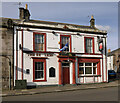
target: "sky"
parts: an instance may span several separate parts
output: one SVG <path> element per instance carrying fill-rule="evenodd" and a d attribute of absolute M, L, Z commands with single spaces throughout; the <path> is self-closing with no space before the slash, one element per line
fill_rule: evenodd
<path fill-rule="evenodd" d="M 55 22 L 68 23 L 82 25 L 90 26 L 89 20 L 90 22 L 91 15 L 94 15 L 95 20 L 95 24 L 98 29 L 103 30 L 107 30 L 108 34 L 107 35 L 107 48 L 113 50 L 117 49 L 118 47 L 118 2 L 22 2 L 22 5 L 18 5 L 18 2 L 2 2 L 2 17 L 13 18 L 19 18 L 19 7 L 25 7 L 25 4 L 27 3 L 28 4 L 28 8 L 30 12 L 31 16 L 30 18 L 36 20 L 51 21 Z"/>

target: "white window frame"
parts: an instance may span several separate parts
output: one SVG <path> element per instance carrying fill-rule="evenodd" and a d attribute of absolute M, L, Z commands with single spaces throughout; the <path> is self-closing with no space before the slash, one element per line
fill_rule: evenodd
<path fill-rule="evenodd" d="M 95 67 L 94 65 L 93 67 L 93 62 L 91 66 L 85 66 L 85 63 L 83 63 L 83 66 L 80 66 L 79 64 L 79 69 L 80 67 L 84 68 L 84 74 L 79 74 L 79 76 L 92 75 L 97 75 L 97 62 Z M 92 74 L 85 74 L 85 69 L 86 71 L 85 67 L 92 67 Z M 96 74 L 93 74 L 93 68 L 96 67 Z M 87 61 L 87 63 L 88 63 L 88 62 Z M 90 63 L 90 62 L 89 61 L 89 63 Z"/>

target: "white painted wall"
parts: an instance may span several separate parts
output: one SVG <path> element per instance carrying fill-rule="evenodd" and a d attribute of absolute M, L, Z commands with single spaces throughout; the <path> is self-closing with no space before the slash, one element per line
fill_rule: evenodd
<path fill-rule="evenodd" d="M 27 31 L 23 31 L 23 50 L 32 51 L 33 51 L 33 32 Z"/>
<path fill-rule="evenodd" d="M 84 36 L 73 35 L 71 36 L 72 40 L 72 52 L 77 53 L 84 53 Z"/>
<path fill-rule="evenodd" d="M 22 64 L 21 66 L 22 62 L 21 61 L 22 53 L 19 47 L 19 44 L 23 43 L 22 42 L 22 32 L 20 31 L 18 31 L 18 66 L 17 64 L 18 68 L 18 80 L 21 80 L 22 78 L 22 71 L 21 73 Z"/>
<path fill-rule="evenodd" d="M 108 56 L 107 59 L 107 66 L 108 70 L 114 70 L 113 65 L 113 56 Z"/>
<path fill-rule="evenodd" d="M 31 31 L 27 31 L 25 28 L 23 33 L 24 37 L 23 35 L 24 42 L 23 40 L 24 46 L 24 50 L 31 50 L 29 51 L 33 50 L 33 32 L 46 33 L 46 37 L 47 41 L 46 39 L 47 44 L 46 42 L 47 48 L 46 47 L 47 51 L 58 52 L 59 52 L 60 46 L 59 41 L 60 43 L 60 34 L 64 35 L 62 34 L 66 33 L 66 35 L 70 35 L 69 33 L 73 34 L 72 33 L 72 32 L 58 31 L 61 32 L 62 33 L 56 33 L 56 35 L 52 33 L 53 30 L 49 30 L 37 29 L 32 29 L 31 27 Z M 82 53 L 86 52 L 84 50 L 84 37 L 87 35 L 87 37 L 92 37 L 90 36 L 94 37 L 94 43 L 95 53 L 100 53 L 100 51 L 98 49 L 98 44 L 96 35 L 92 34 L 87 34 L 89 35 L 85 34 L 83 32 L 81 36 L 79 35 L 71 35 L 72 51 L 73 52 L 78 53 Z M 55 32 L 59 32 L 57 31 L 56 31 L 54 30 Z"/>
<path fill-rule="evenodd" d="M 24 59 L 23 60 L 24 67 L 23 68 L 24 73 L 23 75 L 23 79 L 27 79 L 28 85 L 36 85 L 34 84 L 41 85 L 54 85 L 59 83 L 59 64 L 57 56 L 57 54 L 51 57 L 47 57 L 50 58 L 46 60 L 46 67 L 47 65 L 46 71 L 47 81 L 45 82 L 34 82 L 33 84 L 33 59 L 25 53 L 23 55 Z M 37 29 L 30 28 L 34 31 L 23 31 L 23 48 L 24 50 L 28 50 L 33 51 L 33 32 L 39 32 L 46 33 L 47 45 L 47 51 L 55 52 L 59 52 L 60 46 L 59 41 L 60 43 L 60 34 L 65 33 L 68 35 L 69 35 L 68 32 L 62 31 L 58 31 L 61 32 L 56 35 L 53 34 L 51 30 L 47 30 Z M 84 37 L 85 35 L 89 35 L 87 36 L 90 37 L 90 35 L 92 35 L 93 38 L 94 36 L 94 43 L 95 53 L 101 53 L 98 50 L 98 48 L 97 37 L 94 35 L 90 34 L 84 34 L 84 36 L 80 36 L 76 35 L 71 35 L 72 48 L 72 52 L 77 53 L 84 53 Z M 102 82 L 102 76 L 104 72 L 104 82 L 107 78 L 106 77 L 106 68 L 105 59 L 105 55 L 103 55 L 103 69 L 102 68 L 102 58 L 100 61 L 101 67 L 101 77 L 98 77 L 98 81 L 101 82 Z M 49 68 L 52 67 L 56 68 L 56 77 L 53 78 L 49 77 Z M 22 56 L 20 48 L 18 51 L 18 68 L 21 68 L 22 64 L 21 62 Z M 78 70 L 77 65 L 77 60 L 76 63 L 76 79 L 77 83 L 79 83 L 83 81 L 83 78 L 78 78 L 77 71 Z M 72 84 L 72 71 L 73 65 L 74 64 L 70 63 L 70 84 Z M 84 77 L 84 83 L 92 82 L 93 78 Z M 19 35 L 18 46 L 18 48 L 20 43 L 21 45 L 21 31 L 19 31 L 18 34 Z M 16 49 L 14 49 L 14 66 L 16 66 Z M 20 69 L 18 72 L 18 79 L 21 79 L 22 74 Z M 91 57 L 91 55 L 87 55 L 83 54 L 85 55 L 77 55 L 75 56 L 86 57 Z M 26 69 L 30 69 L 30 74 L 26 74 Z M 15 43 L 14 45 L 16 48 L 16 36 L 15 34 L 14 43 Z M 101 55 L 92 55 L 92 57 L 101 57 Z M 42 57 L 45 57 L 43 53 Z M 96 77 L 95 80 L 96 81 L 97 81 Z M 14 68 L 15 70 L 17 69 L 15 68 Z M 56 30 L 55 32 L 57 32 Z M 71 31 L 70 33 L 72 33 Z M 48 32 L 45 32 L 46 31 Z M 102 71 L 103 70 L 103 72 Z"/>
<path fill-rule="evenodd" d="M 47 51 L 51 51 L 54 52 L 54 51 L 59 52 L 60 46 L 59 41 L 60 43 L 60 35 L 57 35 L 57 36 L 52 33 L 47 33 Z"/>
<path fill-rule="evenodd" d="M 70 63 L 70 69 L 69 67 L 70 73 L 70 84 L 72 84 L 73 78 L 73 74 L 72 76 L 73 72 L 73 63 Z"/>
<path fill-rule="evenodd" d="M 26 69 L 30 69 L 30 74 L 28 74 L 24 73 L 24 79 L 27 79 L 28 85 L 36 85 L 34 84 L 41 85 L 54 85 L 58 84 L 58 78 L 59 80 L 58 75 L 59 77 L 58 70 L 59 72 L 58 66 L 59 66 L 56 54 L 54 56 L 50 57 L 47 59 L 46 60 L 46 73 L 47 81 L 41 82 L 34 82 L 33 84 L 33 59 L 29 56 L 26 54 L 25 53 L 24 65 L 25 63 L 24 67 L 24 71 L 26 71 Z M 54 67 L 55 69 L 55 77 L 49 77 L 49 69 L 50 67 Z"/>

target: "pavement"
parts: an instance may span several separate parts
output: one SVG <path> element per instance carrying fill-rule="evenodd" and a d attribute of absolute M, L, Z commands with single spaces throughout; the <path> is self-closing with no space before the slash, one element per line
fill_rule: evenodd
<path fill-rule="evenodd" d="M 103 83 L 89 84 L 74 85 L 72 85 L 68 84 L 63 86 L 47 86 L 39 87 L 32 89 L 23 89 L 9 90 L 3 90 L 1 95 L 0 93 L 0 97 L 14 96 L 25 95 L 41 94 L 46 93 L 61 92 L 73 91 L 78 90 L 93 89 L 103 88 L 114 87 L 119 86 L 120 84 L 119 85 L 120 81 L 119 80 L 115 80 L 107 83 Z"/>

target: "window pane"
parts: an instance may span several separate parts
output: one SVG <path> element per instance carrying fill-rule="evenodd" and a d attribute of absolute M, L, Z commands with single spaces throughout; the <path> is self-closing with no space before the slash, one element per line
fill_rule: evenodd
<path fill-rule="evenodd" d="M 92 67 L 85 67 L 85 74 L 92 74 Z"/>
<path fill-rule="evenodd" d="M 97 66 L 97 63 L 93 63 L 93 66 Z"/>
<path fill-rule="evenodd" d="M 43 78 L 43 71 L 40 71 L 39 76 L 39 78 Z"/>
<path fill-rule="evenodd" d="M 86 50 L 85 52 L 88 53 L 92 53 L 93 52 L 92 49 L 93 49 L 92 46 L 92 39 L 90 38 L 86 38 L 85 40 L 86 44 L 85 42 L 86 46 L 85 44 Z"/>
<path fill-rule="evenodd" d="M 79 69 L 79 74 L 84 74 L 84 69 L 85 68 L 81 67 Z"/>
<path fill-rule="evenodd" d="M 37 73 L 39 72 L 35 71 L 35 79 L 39 78 L 37 76 Z"/>
<path fill-rule="evenodd" d="M 43 51 L 44 49 L 44 35 L 36 34 L 35 35 L 35 50 L 38 51 Z"/>
<path fill-rule="evenodd" d="M 36 70 L 43 70 L 44 67 L 43 66 L 44 63 L 42 62 L 38 62 L 38 69 Z"/>
<path fill-rule="evenodd" d="M 44 63 L 42 62 L 35 62 L 35 79 L 40 79 L 44 77 Z"/>
<path fill-rule="evenodd" d="M 92 63 L 85 63 L 85 66 L 92 66 Z"/>
<path fill-rule="evenodd" d="M 68 66 L 69 68 L 69 63 L 62 63 L 62 66 Z"/>
<path fill-rule="evenodd" d="M 79 66 L 83 66 L 83 63 L 79 63 Z"/>
<path fill-rule="evenodd" d="M 62 49 L 65 45 L 66 44 L 68 43 L 68 47 L 63 51 L 69 51 L 69 37 L 62 36 L 62 44 L 61 42 Z"/>
<path fill-rule="evenodd" d="M 93 74 L 96 74 L 96 67 L 93 67 Z"/>

